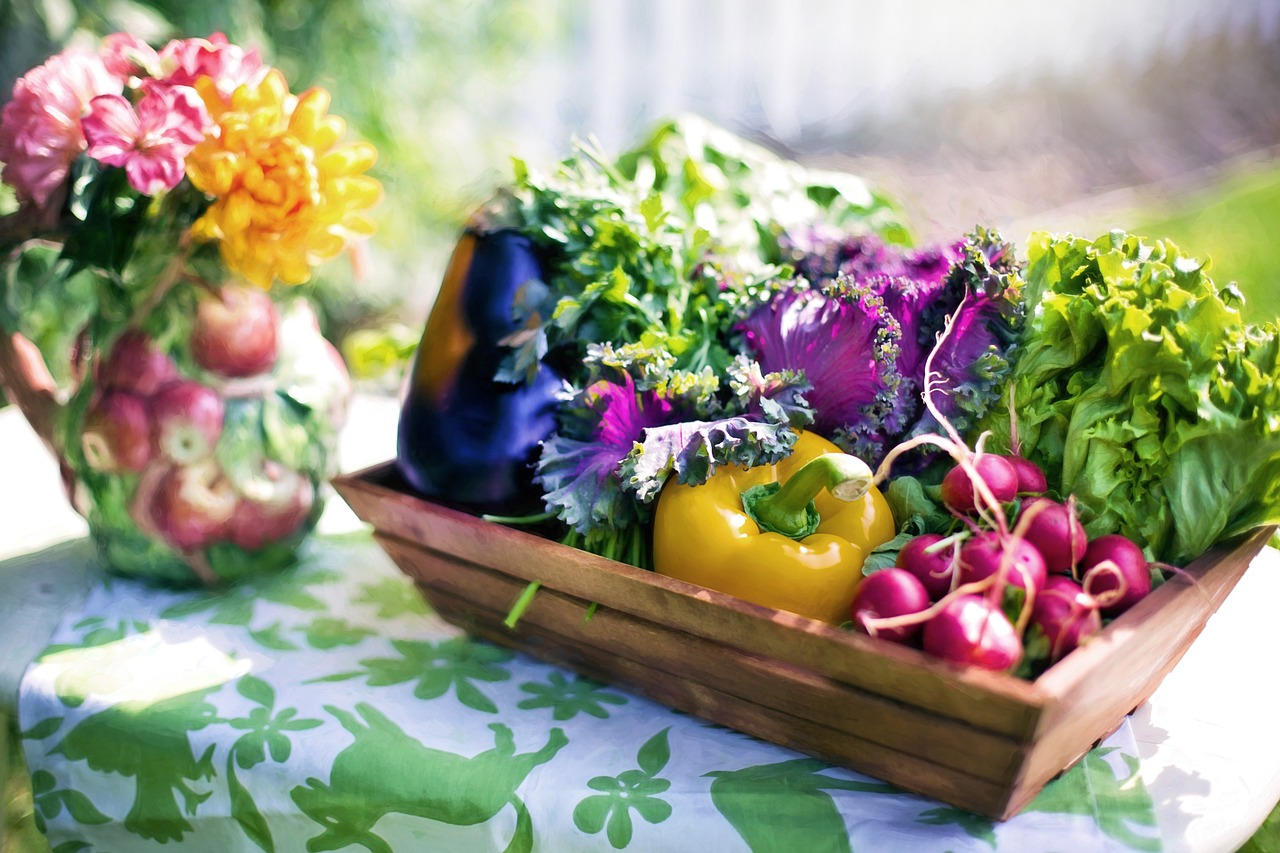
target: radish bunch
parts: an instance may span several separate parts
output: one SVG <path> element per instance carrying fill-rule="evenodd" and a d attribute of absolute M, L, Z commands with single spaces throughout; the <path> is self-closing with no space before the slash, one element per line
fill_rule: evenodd
<path fill-rule="evenodd" d="M 923 403 L 945 434 L 924 434 L 895 446 L 880 465 L 874 480 L 882 484 L 897 457 L 928 444 L 947 452 L 955 462 L 940 482 L 941 499 L 956 521 L 949 534 L 925 533 L 908 540 L 898 553 L 895 566 L 872 573 L 861 583 L 850 606 L 854 629 L 894 642 L 918 644 L 924 651 L 947 661 L 999 671 L 1057 660 L 1100 631 L 1103 619 L 1118 616 L 1151 591 L 1150 569 L 1141 548 L 1121 535 L 1109 534 L 1090 541 L 1069 497 L 1065 503 L 1047 497 L 1048 485 L 1044 471 L 1020 454 L 1016 422 L 1011 405 L 1010 456 L 984 453 L 985 432 L 972 450 L 934 402 L 941 376 L 932 365 L 944 339 L 956 333 L 955 310 L 926 361 Z"/>
<path fill-rule="evenodd" d="M 957 521 L 953 534 L 925 533 L 908 540 L 898 553 L 895 567 L 871 573 L 860 586 L 850 607 L 854 629 L 891 641 L 916 645 L 944 660 L 996 670 L 1013 669 L 1028 655 L 1054 662 L 1099 631 L 1104 620 L 1118 616 L 1151 591 L 1150 567 L 1140 547 L 1121 535 L 1109 534 L 1089 540 L 1070 499 L 1064 503 L 1045 496 L 1046 477 L 1032 462 L 1020 457 L 973 452 L 939 438 L 958 459 L 941 481 L 941 497 Z"/>

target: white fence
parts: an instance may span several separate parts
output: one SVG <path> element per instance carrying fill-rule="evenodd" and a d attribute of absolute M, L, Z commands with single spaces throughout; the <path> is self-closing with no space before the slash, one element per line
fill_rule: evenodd
<path fill-rule="evenodd" d="M 527 107 L 524 137 L 552 142 L 591 131 L 611 149 L 627 143 L 652 118 L 682 110 L 695 111 L 737 130 L 765 134 L 787 144 L 797 144 L 871 122 L 899 117 L 926 99 L 948 92 L 1068 77 L 1104 64 L 1140 69 L 1162 53 L 1179 54 L 1205 37 L 1280 43 L 1280 0 L 967 0 L 594 0 L 549 0 L 565 36 L 555 50 L 534 60 L 529 74 L 514 83 Z"/>

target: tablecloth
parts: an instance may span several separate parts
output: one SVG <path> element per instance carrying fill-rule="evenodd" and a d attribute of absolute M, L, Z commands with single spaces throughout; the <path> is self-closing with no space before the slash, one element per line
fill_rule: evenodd
<path fill-rule="evenodd" d="M 314 537 L 297 569 L 218 592 L 166 592 L 121 579 L 98 579 L 83 604 L 68 614 L 21 681 L 17 710 L 38 820 L 56 853 L 113 853 L 156 850 L 235 851 L 718 851 L 1007 851 L 1160 850 L 1153 802 L 1141 780 L 1137 747 L 1128 724 L 1049 786 L 1020 816 L 996 823 L 681 713 L 462 634 L 435 615 L 367 533 Z"/>

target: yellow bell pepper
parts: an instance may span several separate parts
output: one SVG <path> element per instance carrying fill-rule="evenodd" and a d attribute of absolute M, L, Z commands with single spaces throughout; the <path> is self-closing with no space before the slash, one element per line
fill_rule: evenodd
<path fill-rule="evenodd" d="M 814 433 L 802 432 L 790 456 L 775 465 L 721 467 L 701 486 L 668 483 L 659 495 L 654 522 L 654 567 L 658 573 L 734 595 L 745 600 L 835 624 L 846 621 L 867 553 L 896 536 L 896 525 L 884 496 L 871 484 L 872 474 L 867 465 Z"/>

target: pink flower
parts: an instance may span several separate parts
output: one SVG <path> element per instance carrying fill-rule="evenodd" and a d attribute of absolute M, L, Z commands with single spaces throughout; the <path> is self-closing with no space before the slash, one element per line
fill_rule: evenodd
<path fill-rule="evenodd" d="M 123 88 L 121 80 L 110 73 L 98 55 L 81 51 L 66 51 L 51 58 L 44 64 L 30 71 L 15 84 L 12 98 L 0 114 L 0 161 L 5 162 L 0 178 L 14 187 L 20 199 L 44 206 L 53 192 L 65 181 L 69 168 L 86 144 L 80 121 L 91 99 L 99 95 L 120 93 Z"/>
<path fill-rule="evenodd" d="M 108 165 L 125 168 L 131 185 L 142 194 L 151 195 L 175 187 L 185 175 L 185 159 L 195 145 L 201 141 L 211 121 L 202 101 L 194 90 L 184 85 L 149 89 L 137 105 L 137 112 L 121 95 L 102 95 L 91 100 L 89 113 L 83 120 L 84 133 L 88 143 L 88 155 Z"/>
<path fill-rule="evenodd" d="M 216 32 L 207 39 L 196 38 L 170 41 L 159 53 L 163 68 L 173 68 L 163 80 L 170 85 L 193 86 L 202 76 L 211 78 L 220 96 L 225 100 L 240 86 L 253 80 L 264 68 L 256 49 L 249 51 L 228 42 L 224 34 Z"/>
<path fill-rule="evenodd" d="M 123 33 L 112 33 L 103 40 L 101 55 L 106 68 L 127 83 L 132 78 L 142 78 L 154 76 L 159 65 L 159 56 L 151 46 L 131 34 Z"/>

